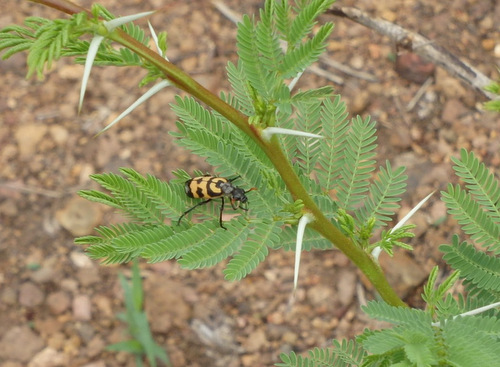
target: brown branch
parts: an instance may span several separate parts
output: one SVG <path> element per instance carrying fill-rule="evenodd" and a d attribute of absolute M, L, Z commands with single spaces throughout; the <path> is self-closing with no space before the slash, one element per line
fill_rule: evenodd
<path fill-rule="evenodd" d="M 458 77 L 470 85 L 476 90 L 491 100 L 498 99 L 498 96 L 484 90 L 484 87 L 494 82 L 485 75 L 467 63 L 462 61 L 457 57 L 445 49 L 434 42 L 416 33 L 407 30 L 400 26 L 385 20 L 371 17 L 370 15 L 357 9 L 348 7 L 341 7 L 328 10 L 327 13 L 333 15 L 349 19 L 374 30 L 379 33 L 387 36 L 396 42 L 399 47 L 409 50 L 427 59 L 446 70 L 452 75 Z"/>
<path fill-rule="evenodd" d="M 89 14 L 92 14 L 87 9 L 71 2 L 67 0 L 29 0 L 32 2 L 41 4 L 55 9 L 68 14 L 75 14 L 80 12 L 85 11 Z"/>

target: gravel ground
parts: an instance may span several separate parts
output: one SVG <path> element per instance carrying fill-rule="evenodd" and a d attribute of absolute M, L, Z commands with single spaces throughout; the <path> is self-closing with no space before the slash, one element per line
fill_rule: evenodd
<path fill-rule="evenodd" d="M 145 91 L 135 87 L 144 74 L 134 69 L 94 68 L 81 115 L 76 114 L 82 69 L 66 60 L 56 63 L 43 80 L 25 79 L 25 54 L 0 62 L 3 83 L 0 94 L 0 367 L 41 366 L 134 366 L 129 354 L 106 352 L 105 345 L 124 340 L 126 328 L 115 316 L 124 308 L 117 273 L 130 274 L 129 266 L 102 266 L 86 257 L 82 248 L 73 244 L 74 237 L 92 233 L 93 226 L 122 220 L 117 214 L 99 205 L 90 204 L 77 197 L 76 190 L 96 187 L 88 180 L 89 173 L 117 172 L 118 167 L 128 167 L 169 180 L 175 168 L 211 170 L 203 161 L 174 145 L 168 131 L 175 129 L 175 118 L 169 107 L 177 90 L 165 90 L 101 137 L 92 137 Z M 293 276 L 293 254 L 277 250 L 247 278 L 235 284 L 224 281 L 221 266 L 197 271 L 182 270 L 174 261 L 141 266 L 147 298 L 147 310 L 156 341 L 167 350 L 174 366 L 269 366 L 278 361 L 279 353 L 328 345 L 331 338 L 352 337 L 367 327 L 381 327 L 361 314 L 359 304 L 373 296 L 371 287 L 339 251 L 303 253 L 299 289 L 295 304 L 288 305 Z M 379 122 L 379 160 L 407 166 L 408 191 L 403 199 L 400 217 L 431 191 L 444 189 L 453 177 L 449 159 L 463 147 L 472 150 L 497 173 L 500 166 L 499 116 L 479 110 L 484 98 L 439 68 L 435 71 L 435 79 L 411 112 L 405 108 L 421 87 L 397 75 L 390 57 L 396 51 L 391 41 L 349 21 L 324 17 L 337 23 L 328 47 L 327 58 L 377 77 L 376 83 L 338 72 L 322 61 L 317 68 L 345 79 L 343 85 L 335 85 L 352 114 L 370 115 Z M 446 3 L 427 0 L 399 1 L 344 1 L 341 6 L 351 5 L 425 35 L 493 78 L 498 78 L 494 67 L 500 63 L 500 31 L 494 26 L 500 17 L 500 5 L 492 1 L 456 0 Z M 151 20 L 156 29 L 169 31 L 169 59 L 192 74 L 201 84 L 216 92 L 227 89 L 225 66 L 229 60 L 235 61 L 235 26 L 208 1 L 127 1 L 106 0 L 101 2 L 114 13 L 123 15 L 163 7 Z M 391 282 L 408 303 L 420 307 L 421 286 L 433 265 L 442 265 L 437 247 L 448 242 L 457 229 L 436 194 L 413 221 L 418 225 L 414 252 L 397 252 L 393 259 L 381 258 Z M 0 27 L 20 22 L 28 15 L 60 16 L 27 1 L 1 0 Z M 256 12 L 262 1 L 223 1 L 235 13 Z M 324 77 L 308 71 L 301 82 L 301 89 L 333 83 Z M 79 2 L 88 8 L 89 1 Z"/>

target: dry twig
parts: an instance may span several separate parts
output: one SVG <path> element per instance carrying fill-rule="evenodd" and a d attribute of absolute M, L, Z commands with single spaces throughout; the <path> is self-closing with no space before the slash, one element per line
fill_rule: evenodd
<path fill-rule="evenodd" d="M 476 69 L 468 64 L 462 61 L 445 49 L 419 34 L 407 30 L 400 26 L 385 20 L 371 17 L 370 15 L 357 9 L 348 7 L 341 7 L 328 10 L 326 13 L 349 19 L 374 30 L 381 34 L 386 35 L 396 42 L 399 47 L 409 50 L 440 66 L 454 76 L 457 76 L 470 85 L 476 90 L 490 99 L 497 99 L 498 97 L 491 93 L 484 90 L 484 87 L 492 83 L 493 81 Z"/>
<path fill-rule="evenodd" d="M 378 82 L 377 77 L 369 73 L 354 69 L 346 65 L 341 63 L 334 60 L 329 56 L 325 55 L 320 56 L 320 61 L 348 75 L 371 82 Z"/>

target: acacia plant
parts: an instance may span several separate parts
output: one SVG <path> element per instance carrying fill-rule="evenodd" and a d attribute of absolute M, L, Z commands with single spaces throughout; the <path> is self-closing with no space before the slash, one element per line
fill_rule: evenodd
<path fill-rule="evenodd" d="M 411 250 L 404 240 L 412 236 L 410 225 L 396 226 L 375 239 L 374 232 L 388 225 L 399 208 L 398 202 L 406 187 L 405 167 L 393 168 L 389 161 L 376 169 L 376 123 L 368 117 L 349 117 L 345 105 L 329 86 L 308 90 L 295 90 L 294 86 L 306 68 L 319 58 L 333 29 L 333 23 L 318 24 L 318 16 L 332 5 L 334 0 L 288 1 L 266 0 L 258 21 L 255 16 L 244 16 L 238 26 L 237 45 L 239 58 L 237 64 L 227 63 L 227 74 L 232 90 L 217 97 L 165 58 L 166 34 L 153 35 L 158 50 L 151 49 L 149 39 L 142 29 L 128 22 L 136 17 L 116 18 L 101 5 L 94 5 L 90 12 L 67 1 L 38 0 L 38 2 L 70 14 L 69 18 L 54 20 L 32 17 L 26 19 L 24 25 L 7 26 L 0 34 L 0 49 L 5 49 L 4 58 L 21 51 L 28 51 L 28 75 L 36 73 L 40 76 L 54 60 L 67 56 L 86 64 L 81 101 L 91 65 L 139 67 L 147 71 L 142 84 L 158 83 L 143 97 L 148 98 L 162 88 L 172 85 L 188 93 L 191 97 L 177 97 L 172 107 L 178 117 L 177 130 L 171 132 L 179 145 L 206 159 L 217 176 L 237 179 L 235 185 L 249 191 L 250 210 L 220 226 L 218 206 L 205 205 L 178 223 L 185 210 L 200 202 L 186 197 L 185 182 L 192 177 L 180 168 L 174 171 L 175 179 L 165 182 L 151 175 L 142 175 L 131 168 L 121 168 L 121 175 L 107 173 L 90 176 L 108 191 L 82 190 L 80 196 L 121 210 L 129 217 L 129 223 L 96 228 L 97 234 L 76 239 L 76 243 L 87 246 L 89 257 L 108 263 L 123 263 L 141 257 L 152 263 L 175 258 L 186 269 L 209 267 L 230 258 L 224 271 L 227 280 L 239 281 L 264 261 L 270 250 L 340 250 L 364 273 L 383 300 L 369 302 L 363 309 L 370 317 L 394 323 L 393 329 L 367 330 L 355 340 L 333 341 L 332 347 L 310 350 L 307 355 L 282 354 L 282 366 L 498 366 L 500 358 L 498 305 L 500 294 L 500 212 L 500 190 L 498 180 L 471 152 L 463 151 L 453 167 L 466 186 L 451 185 L 442 193 L 444 201 L 470 238 L 468 243 L 454 236 L 451 244 L 441 246 L 444 258 L 455 271 L 441 285 L 436 282 L 438 269 L 434 268 L 424 289 L 425 310 L 409 308 L 390 287 L 377 261 L 380 250 L 391 254 L 395 245 Z M 453 297 L 447 292 L 460 277 L 465 281 L 467 293 Z M 91 34 L 91 43 L 80 37 Z"/>

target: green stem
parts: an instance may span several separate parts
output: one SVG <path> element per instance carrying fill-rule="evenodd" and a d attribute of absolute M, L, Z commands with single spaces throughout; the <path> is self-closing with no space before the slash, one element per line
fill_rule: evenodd
<path fill-rule="evenodd" d="M 114 39 L 154 64 L 165 73 L 168 79 L 178 87 L 194 96 L 224 116 L 256 141 L 270 159 L 284 181 L 294 199 L 301 199 L 306 209 L 314 215 L 315 220 L 310 226 L 330 241 L 361 269 L 364 274 L 368 277 L 383 299 L 390 304 L 397 306 L 405 305 L 388 283 L 379 265 L 365 252 L 360 248 L 356 246 L 327 219 L 316 205 L 300 182 L 298 177 L 283 152 L 275 136 L 270 142 L 265 142 L 261 137 L 260 131 L 248 123 L 248 118 L 213 94 L 194 80 L 182 70 L 164 59 L 160 55 L 145 47 L 137 41 L 120 31 L 118 37 L 112 37 Z"/>
<path fill-rule="evenodd" d="M 404 302 L 400 299 L 388 283 L 380 266 L 373 260 L 371 256 L 355 245 L 326 218 L 301 184 L 297 175 L 281 148 L 276 137 L 272 138 L 270 142 L 263 141 L 260 130 L 248 122 L 248 117 L 229 105 L 198 83 L 182 70 L 122 31 L 117 29 L 109 34 L 109 38 L 123 45 L 163 71 L 167 79 L 180 89 L 187 92 L 215 110 L 225 117 L 253 139 L 263 150 L 272 162 L 290 191 L 294 199 L 301 199 L 305 209 L 314 215 L 315 221 L 309 225 L 331 242 L 349 258 L 364 273 L 387 303 L 396 306 L 406 306 Z M 79 11 L 87 11 L 66 0 L 31 0 L 46 5 L 70 14 Z"/>
<path fill-rule="evenodd" d="M 157 53 L 146 47 L 142 44 L 119 29 L 110 34 L 109 38 L 127 47 L 164 72 L 167 79 L 180 89 L 185 91 L 202 101 L 218 112 L 232 122 L 247 134 L 253 136 L 255 132 L 248 123 L 248 117 L 242 114 L 242 113 L 226 103 L 210 91 L 197 82 L 181 69 L 163 58 Z"/>
<path fill-rule="evenodd" d="M 389 304 L 396 306 L 407 306 L 398 296 L 389 284 L 381 268 L 370 255 L 354 244 L 336 227 L 327 219 L 315 203 L 301 184 L 299 179 L 282 150 L 276 138 L 273 138 L 271 143 L 264 146 L 263 149 L 272 162 L 275 167 L 286 184 L 294 199 L 302 199 L 305 209 L 311 212 L 316 220 L 309 225 L 332 243 L 350 259 L 367 277 L 377 290 L 382 298 Z"/>

